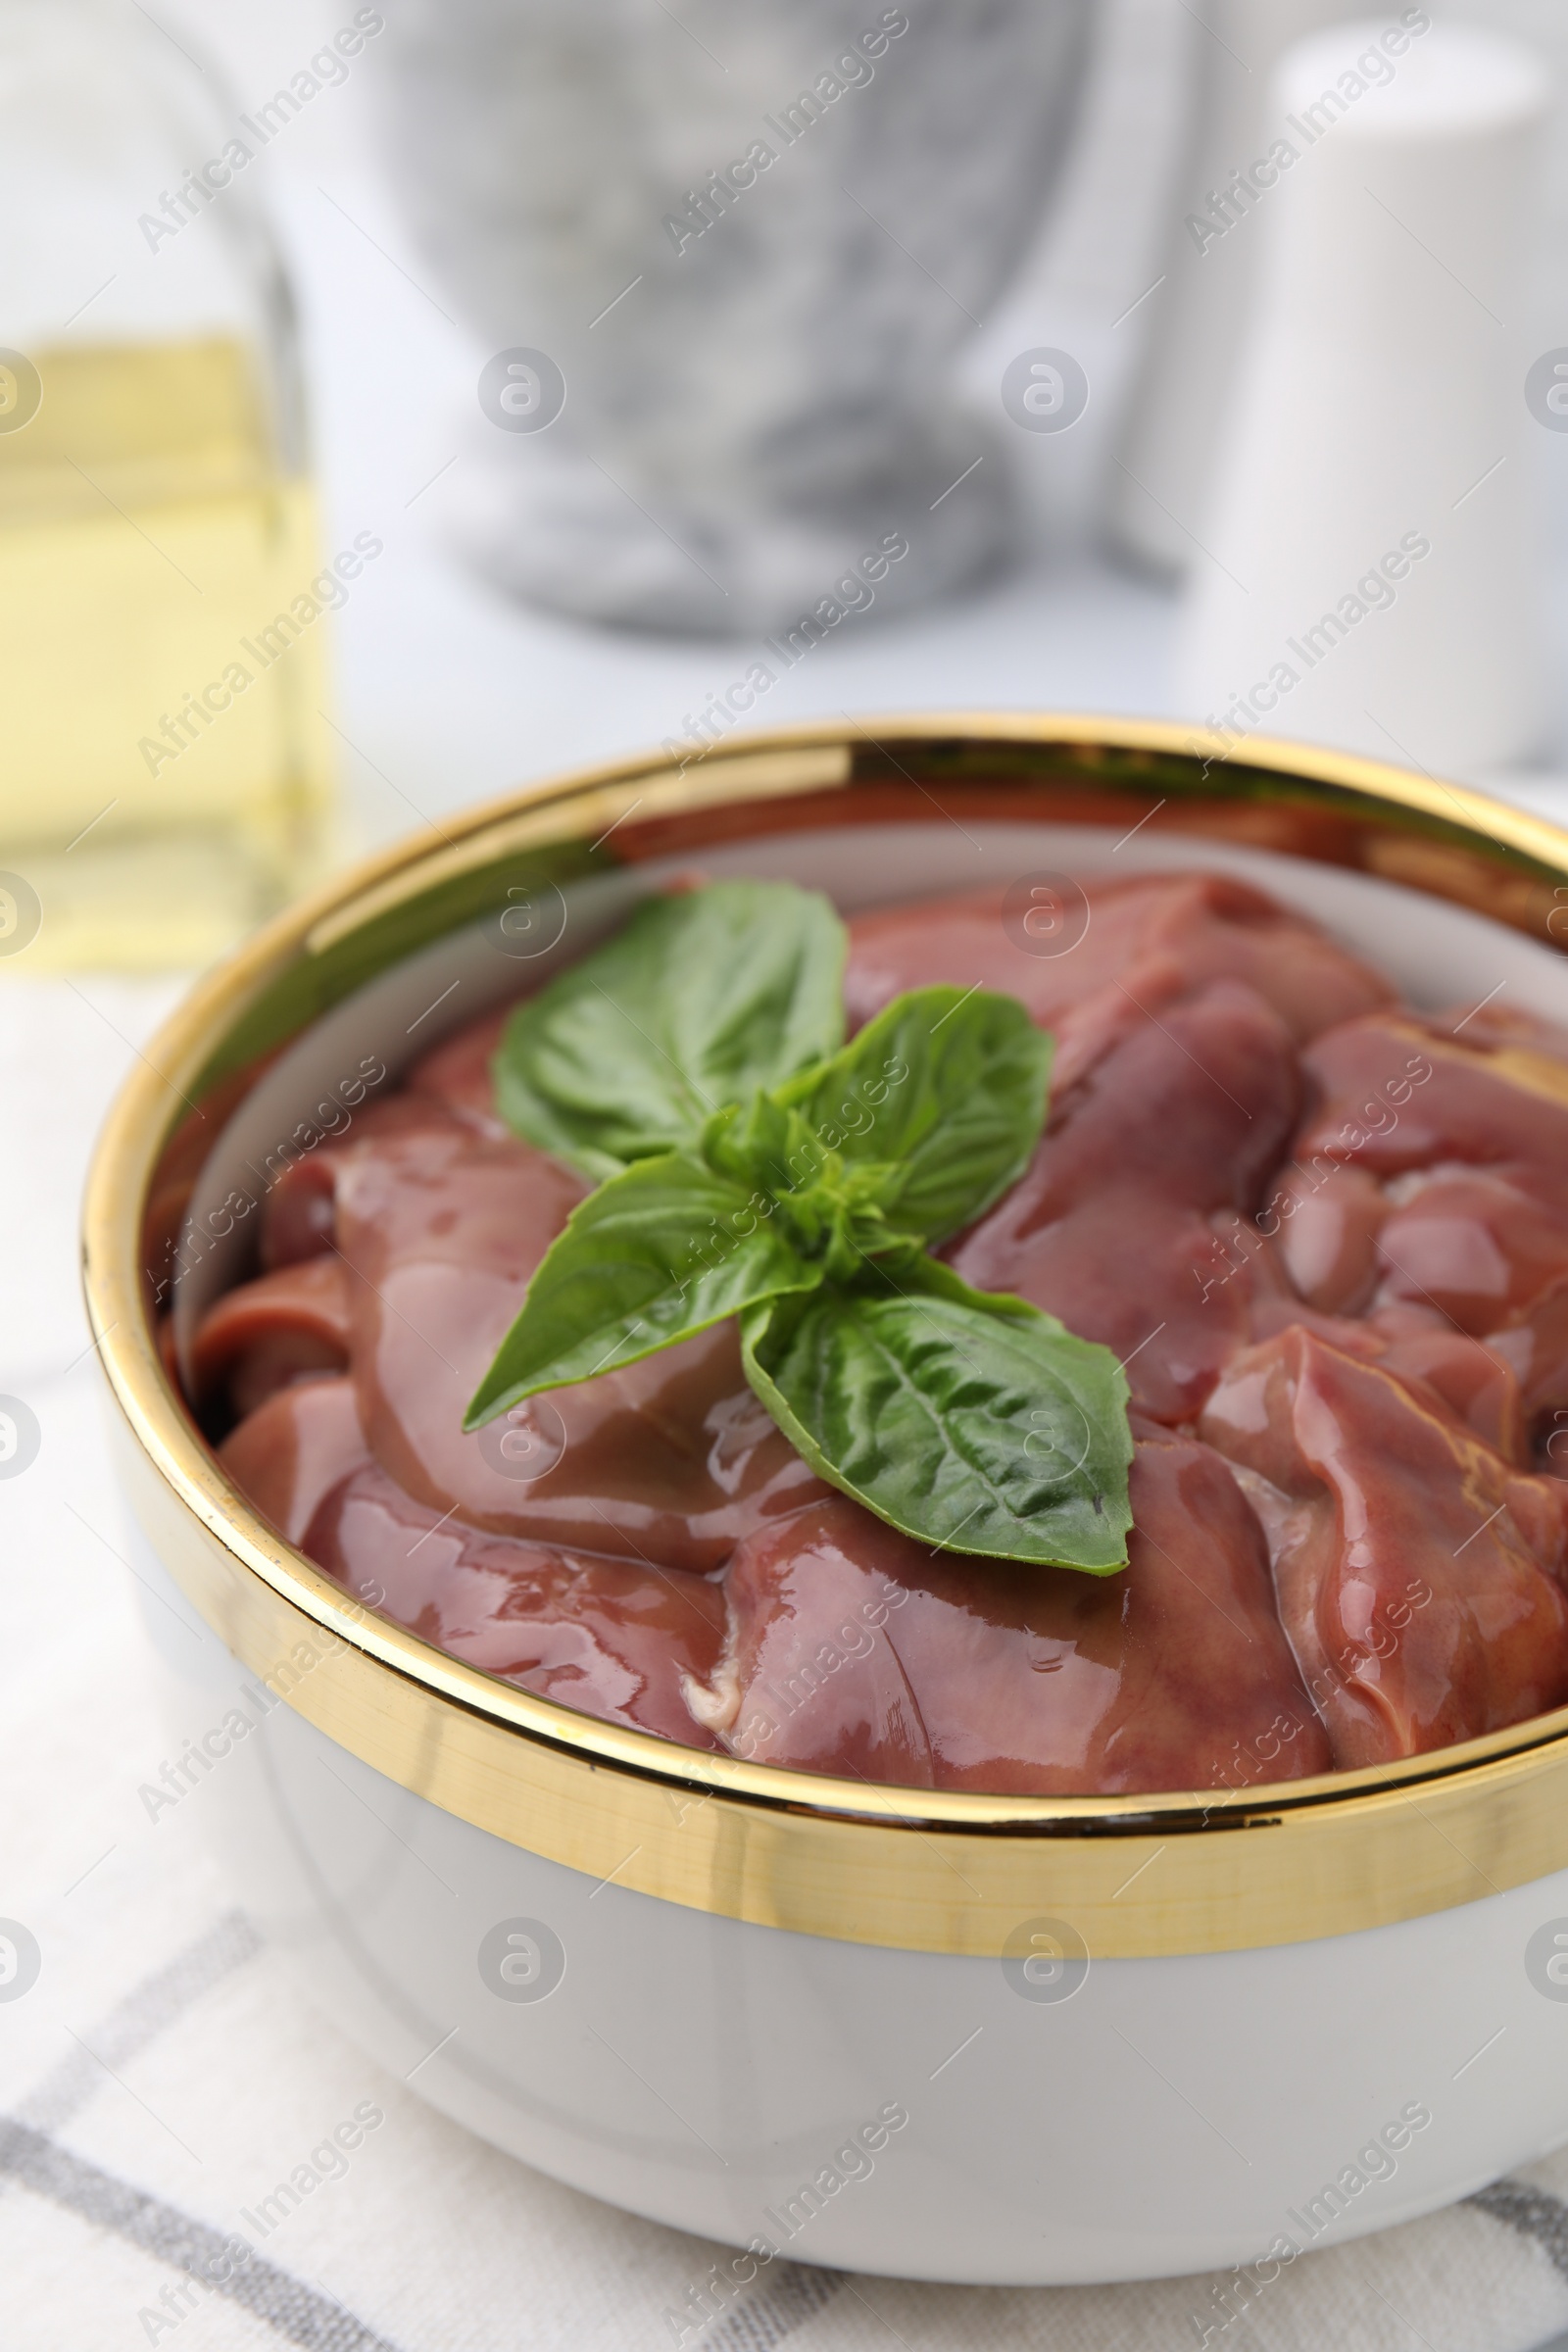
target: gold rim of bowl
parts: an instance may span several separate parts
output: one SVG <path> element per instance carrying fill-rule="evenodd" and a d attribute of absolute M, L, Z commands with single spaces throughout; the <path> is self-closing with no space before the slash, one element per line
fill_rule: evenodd
<path fill-rule="evenodd" d="M 162 1368 L 146 1307 L 141 1234 L 150 1183 L 171 1134 L 228 1062 L 298 1033 L 316 1012 L 420 944 L 472 920 L 512 859 L 566 852 L 582 874 L 810 825 L 993 816 L 1174 831 L 1342 863 L 1471 907 L 1559 950 L 1553 913 L 1568 932 L 1568 834 L 1536 817 L 1425 777 L 1286 742 L 1098 716 L 955 714 L 803 727 L 734 740 L 695 761 L 634 760 L 572 774 L 492 803 L 368 860 L 274 920 L 197 985 L 139 1058 L 112 1108 L 91 1167 L 84 1213 L 84 1289 L 124 1483 L 148 1538 L 188 1599 L 250 1674 L 329 1739 L 448 1813 L 592 1879 L 733 1920 L 871 1945 L 994 1957 L 1064 1927 L 1096 1958 L 1216 1951 L 1287 1943 L 1391 1924 L 1473 1901 L 1568 1867 L 1568 1706 L 1480 1739 L 1378 1768 L 1273 1785 L 1112 1796 L 1000 1796 L 875 1786 L 699 1752 L 583 1716 L 462 1664 L 361 1605 L 279 1538 L 232 1487 L 186 1416 Z"/>

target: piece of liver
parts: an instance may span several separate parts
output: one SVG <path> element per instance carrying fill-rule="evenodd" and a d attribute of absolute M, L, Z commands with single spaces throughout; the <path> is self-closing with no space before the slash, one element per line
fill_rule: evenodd
<path fill-rule="evenodd" d="M 945 1252 L 975 1288 L 1017 1294 L 1125 1359 L 1136 1406 L 1165 1423 L 1190 1419 L 1235 1349 L 1249 1341 L 1252 1273 L 1245 1258 L 1226 1252 L 1224 1230 L 1254 1207 L 1299 1114 L 1300 1085 L 1295 1050 L 1280 1016 L 1250 988 L 1221 981 L 1130 1031 L 1059 1104 L 1026 1174 L 999 1205 Z"/>
<path fill-rule="evenodd" d="M 1328 1770 L 1330 1749 L 1278 1620 L 1261 1528 L 1223 1460 L 1193 1438 L 1145 1426 L 1131 1474 L 1135 1522 L 1126 1569 L 1110 1577 L 966 1558 L 916 1544 L 840 1495 L 741 1544 L 726 1579 L 731 1640 L 715 1683 L 693 1694 L 695 1709 L 731 1751 L 752 1760 L 917 1786 L 1036 1793 L 1233 1787 Z"/>
<path fill-rule="evenodd" d="M 357 1594 L 450 1655 L 587 1714 L 704 1748 L 715 1744 L 692 1720 L 682 1696 L 683 1678 L 711 1673 L 723 1635 L 724 1601 L 716 1586 L 697 1576 L 482 1533 L 417 1503 L 376 1463 L 363 1464 L 318 1504 L 303 1543 L 311 1557 Z"/>
<path fill-rule="evenodd" d="M 353 1381 L 340 1376 L 299 1384 L 280 1391 L 241 1422 L 219 1448 L 219 1458 L 238 1487 L 290 1543 L 303 1549 L 315 1514 L 329 1492 L 372 1458 L 361 1429 Z"/>
<path fill-rule="evenodd" d="M 1394 1000 L 1387 978 L 1329 938 L 1318 926 L 1244 881 L 1213 873 L 1082 878 L 1082 906 L 1067 900 L 1060 936 L 1077 942 L 1060 954 L 1032 954 L 1006 920 L 1004 885 L 869 911 L 853 918 L 845 997 L 851 1025 L 858 1027 L 903 990 L 942 982 L 983 986 L 1016 997 L 1043 1027 L 1081 1022 L 1088 1010 L 1107 1018 L 1116 1003 L 1156 1006 L 1221 978 L 1247 982 L 1273 1006 L 1297 1041 Z"/>
<path fill-rule="evenodd" d="M 1337 1765 L 1347 1769 L 1424 1751 L 1522 1720 L 1568 1699 L 1568 1603 L 1560 1580 L 1568 1530 L 1568 1492 L 1554 1480 L 1521 1474 L 1473 1433 L 1432 1390 L 1348 1354 L 1298 1326 L 1235 1359 L 1209 1400 L 1200 1426 L 1204 1437 L 1250 1478 L 1248 1489 L 1267 1532 L 1282 1621 L 1329 1730 Z"/>
<path fill-rule="evenodd" d="M 347 1369 L 350 1349 L 349 1283 L 345 1267 L 334 1253 L 289 1263 L 222 1295 L 200 1320 L 193 1344 L 193 1374 L 200 1398 L 222 1385 L 237 1418 L 250 1413 L 276 1392 L 301 1379 Z"/>

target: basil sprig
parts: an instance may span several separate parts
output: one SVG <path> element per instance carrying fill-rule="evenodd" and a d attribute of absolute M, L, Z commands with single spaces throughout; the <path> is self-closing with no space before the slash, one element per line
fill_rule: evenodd
<path fill-rule="evenodd" d="M 1125 1565 L 1131 1446 L 1125 1379 L 1114 1356 L 1020 1299 L 974 1291 L 928 1251 L 988 1209 L 1023 1173 L 1044 1124 L 1053 1042 L 1010 997 L 942 986 L 906 992 L 843 1046 L 844 928 L 826 900 L 785 884 L 736 882 L 645 903 L 621 932 L 514 1012 L 494 1063 L 499 1105 L 514 1129 L 599 1181 L 550 1249 L 465 1419 L 470 1431 L 535 1394 L 621 1367 L 738 1315 L 748 1381 L 816 1473 L 911 1537 L 958 1552 L 1109 1573 Z"/>

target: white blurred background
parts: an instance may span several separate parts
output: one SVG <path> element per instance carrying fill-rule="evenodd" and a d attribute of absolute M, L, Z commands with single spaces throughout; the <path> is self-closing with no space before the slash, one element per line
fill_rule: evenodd
<path fill-rule="evenodd" d="M 371 528 L 387 547 L 336 621 L 337 709 L 345 787 L 361 839 L 383 839 L 468 801 L 576 762 L 655 747 L 742 667 L 736 640 L 655 638 L 590 627 L 505 600 L 454 557 L 445 541 L 445 482 L 488 350 L 448 316 L 457 308 L 410 242 L 374 141 L 373 81 L 386 60 L 369 47 L 342 87 L 323 91 L 251 168 L 280 230 L 301 303 L 326 549 Z M 1171 672 L 1174 592 L 1104 551 L 1124 406 L 1157 300 L 1140 300 L 1161 270 L 1195 76 L 1216 61 L 1201 14 L 1179 0 L 1101 0 L 1091 81 L 1054 214 L 1026 269 L 968 349 L 963 372 L 980 412 L 999 417 L 998 383 L 1006 361 L 1029 346 L 1064 346 L 1083 361 L 1093 391 L 1082 422 L 1063 435 L 1009 434 L 1028 555 L 1015 572 L 906 616 L 856 615 L 775 687 L 759 716 L 768 724 L 840 711 L 999 706 L 1185 714 Z M 158 21 L 220 60 L 242 108 L 259 103 L 306 60 L 346 13 L 319 0 L 280 0 L 266 12 L 167 3 Z M 1532 435 L 1552 548 L 1545 623 L 1553 656 L 1551 734 L 1528 771 L 1509 775 L 1501 789 L 1550 810 L 1559 806 L 1552 770 L 1568 763 L 1568 706 L 1558 655 L 1568 641 L 1568 435 Z M 1560 95 L 1551 139 L 1548 203 L 1531 236 L 1532 351 L 1568 340 L 1568 100 Z M 1559 0 L 1474 0 L 1432 9 L 1438 24 L 1473 21 L 1530 41 L 1568 90 L 1568 13 Z"/>

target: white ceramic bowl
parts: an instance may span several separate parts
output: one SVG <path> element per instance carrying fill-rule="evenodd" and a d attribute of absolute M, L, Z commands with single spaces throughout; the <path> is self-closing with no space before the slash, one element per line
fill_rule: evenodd
<path fill-rule="evenodd" d="M 680 868 L 788 875 L 828 889 L 846 909 L 1015 874 L 1212 866 L 1253 877 L 1376 957 L 1419 1004 L 1487 994 L 1568 1017 L 1568 836 L 1471 795 L 1301 747 L 1253 743 L 1245 765 L 1185 731 L 1131 722 L 1016 717 L 906 720 L 756 739 L 686 766 L 628 762 L 475 811 L 441 844 L 387 855 L 272 925 L 194 992 L 126 1085 L 100 1145 L 86 1204 L 86 1288 L 148 1586 L 172 1605 L 146 1612 L 170 1690 L 173 1802 L 200 1801 L 254 1911 L 347 2034 L 448 2113 L 527 2162 L 616 2203 L 731 2245 L 717 2286 L 731 2293 L 776 2257 L 982 2283 L 1109 2280 L 1242 2264 L 1259 2290 L 1298 2252 L 1422 2214 L 1568 2136 L 1568 1709 L 1401 1765 L 1234 1792 L 1036 1799 L 880 1788 L 703 1754 L 575 1715 L 451 1660 L 362 1606 L 281 1542 L 227 1483 L 163 1376 L 148 1314 L 172 1215 L 185 1212 L 179 1320 L 246 1269 L 256 1164 L 363 1055 L 397 1066 L 614 923 L 635 898 Z"/>

